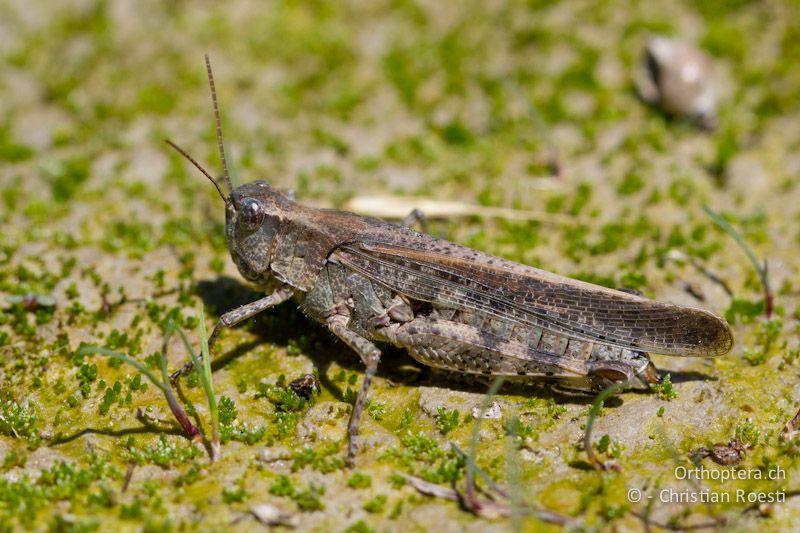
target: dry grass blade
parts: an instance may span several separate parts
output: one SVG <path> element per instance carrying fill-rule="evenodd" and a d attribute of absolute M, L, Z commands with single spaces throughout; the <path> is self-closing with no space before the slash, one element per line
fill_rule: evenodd
<path fill-rule="evenodd" d="M 402 220 L 411 212 L 416 209 L 423 213 L 427 219 L 439 218 L 474 217 L 495 218 L 525 222 L 532 221 L 555 225 L 572 225 L 580 222 L 576 217 L 535 211 L 485 206 L 454 201 L 445 201 L 422 197 L 390 196 L 357 196 L 348 201 L 342 208 L 364 215 L 388 219 Z"/>

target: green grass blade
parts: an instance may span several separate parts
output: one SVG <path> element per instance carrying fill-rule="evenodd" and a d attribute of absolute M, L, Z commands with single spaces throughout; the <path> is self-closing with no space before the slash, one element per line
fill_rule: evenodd
<path fill-rule="evenodd" d="M 619 383 L 614 383 L 599 393 L 594 402 L 588 416 L 583 441 L 584 449 L 590 462 L 595 469 L 602 470 L 607 469 L 605 464 L 598 459 L 595 454 L 591 442 L 591 434 L 594 422 L 608 397 L 630 386 L 627 381 Z"/>
<path fill-rule="evenodd" d="M 466 472 L 468 488 L 470 487 L 474 479 L 475 470 L 476 466 L 475 462 L 477 450 L 477 444 L 479 436 L 481 422 L 485 413 L 488 409 L 493 398 L 499 390 L 505 381 L 505 376 L 497 376 L 491 385 L 484 398 L 479 415 L 473 427 L 472 435 L 470 441 L 469 453 L 467 459 Z"/>
<path fill-rule="evenodd" d="M 170 320 L 167 325 L 163 341 L 162 342 L 162 348 L 159 360 L 162 377 L 164 383 L 166 384 L 170 383 L 167 365 L 167 357 L 169 341 L 175 330 L 176 325 L 175 325 L 174 321 Z"/>
<path fill-rule="evenodd" d="M 213 388 L 213 384 L 211 380 L 211 363 L 210 352 L 208 344 L 208 339 L 205 321 L 204 309 L 202 305 L 201 306 L 199 314 L 200 328 L 200 336 L 202 361 L 204 373 L 206 375 L 208 383 L 208 392 L 210 398 L 215 398 Z"/>
<path fill-rule="evenodd" d="M 182 329 L 178 328 L 178 332 L 192 360 L 195 369 L 203 385 L 208 402 L 212 428 L 211 453 L 212 461 L 216 461 L 219 457 L 220 437 L 218 407 L 213 387 L 211 371 L 209 348 L 207 338 L 207 331 L 205 325 L 205 318 L 202 306 L 199 313 L 199 321 L 201 342 L 201 352 L 203 360 L 199 361 L 186 334 Z"/>
<path fill-rule="evenodd" d="M 774 296 L 771 290 L 769 282 L 768 269 L 766 260 L 761 263 L 747 242 L 735 228 L 726 220 L 720 215 L 704 205 L 703 208 L 706 213 L 718 227 L 730 235 L 745 253 L 759 277 L 764 293 L 765 313 L 768 319 L 772 315 L 774 300 Z"/>
<path fill-rule="evenodd" d="M 754 268 L 761 277 L 763 274 L 763 266 L 759 261 L 752 249 L 742 236 L 739 233 L 730 223 L 721 216 L 713 211 L 707 206 L 703 206 L 703 208 L 706 213 L 718 227 L 724 231 L 732 237 L 747 255 Z"/>
<path fill-rule="evenodd" d="M 166 387 L 163 382 L 156 377 L 147 367 L 138 361 L 129 357 L 124 354 L 115 351 L 108 348 L 91 345 L 84 345 L 78 350 L 77 355 L 83 355 L 94 354 L 101 355 L 121 361 L 133 367 L 148 378 L 148 380 L 161 390 L 162 392 L 166 392 Z"/>

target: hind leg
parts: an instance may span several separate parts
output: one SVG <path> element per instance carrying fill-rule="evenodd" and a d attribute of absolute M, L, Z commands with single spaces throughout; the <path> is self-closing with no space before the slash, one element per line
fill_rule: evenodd
<path fill-rule="evenodd" d="M 591 389 L 586 362 L 534 349 L 518 341 L 505 339 L 471 325 L 445 320 L 418 317 L 404 324 L 393 324 L 376 331 L 381 337 L 398 346 L 406 348 L 415 359 L 429 366 L 462 373 L 551 379 L 572 383 L 581 388 Z"/>

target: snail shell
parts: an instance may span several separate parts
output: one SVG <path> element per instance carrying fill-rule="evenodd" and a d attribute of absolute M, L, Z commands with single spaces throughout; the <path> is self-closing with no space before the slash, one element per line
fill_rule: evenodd
<path fill-rule="evenodd" d="M 717 91 L 714 83 L 713 66 L 709 57 L 697 48 L 683 41 L 662 37 L 653 37 L 647 41 L 644 60 L 636 81 L 638 91 L 643 100 L 654 105 L 658 105 L 666 112 L 677 117 L 690 119 L 703 128 L 712 129 L 716 126 Z"/>

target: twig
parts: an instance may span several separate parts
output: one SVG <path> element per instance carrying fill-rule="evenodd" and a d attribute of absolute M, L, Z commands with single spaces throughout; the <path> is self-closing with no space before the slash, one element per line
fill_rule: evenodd
<path fill-rule="evenodd" d="M 716 225 L 731 236 L 745 253 L 759 276 L 763 291 L 764 291 L 765 313 L 767 320 L 771 317 L 773 311 L 774 299 L 774 295 L 770 287 L 768 272 L 768 264 L 766 259 L 761 263 L 749 245 L 745 240 L 731 224 L 721 216 L 713 211 L 707 206 L 702 207 Z"/>
<path fill-rule="evenodd" d="M 407 482 L 419 492 L 426 495 L 440 498 L 452 501 L 457 501 L 459 500 L 456 489 L 448 488 L 432 483 L 426 481 L 418 477 L 402 473 L 399 473 Z"/>
<path fill-rule="evenodd" d="M 504 503 L 495 502 L 494 500 L 480 500 L 474 492 L 470 493 L 469 488 L 463 493 L 456 488 L 456 482 L 454 479 L 452 484 L 458 498 L 458 502 L 462 508 L 469 511 L 482 518 L 493 519 L 510 516 L 511 512 L 510 506 Z"/>
<path fill-rule="evenodd" d="M 790 423 L 792 427 L 792 429 L 796 430 L 798 425 L 799 422 L 800 424 L 800 411 L 800 409 L 791 420 Z"/>
<path fill-rule="evenodd" d="M 174 322 L 171 319 L 167 326 L 160 356 L 160 366 L 163 382 L 163 389 L 171 410 L 187 433 L 193 440 L 199 436 L 199 430 L 191 423 L 187 414 L 175 396 L 170 384 L 167 366 L 167 360 L 168 342 L 176 327 Z"/>
<path fill-rule="evenodd" d="M 135 466 L 135 463 L 132 462 L 128 464 L 121 492 L 124 493 L 126 492 L 129 486 L 132 479 Z"/>
<path fill-rule="evenodd" d="M 449 488 L 428 482 L 418 477 L 402 473 L 398 473 L 415 489 L 422 494 L 461 503 L 468 510 L 486 518 L 511 515 L 512 510 L 510 506 L 497 502 L 478 502 L 478 507 L 470 507 L 471 502 L 455 488 Z M 534 516 L 541 521 L 554 524 L 579 527 L 582 521 L 544 509 L 526 506 L 522 506 L 520 510 L 523 515 Z"/>
<path fill-rule="evenodd" d="M 667 259 L 678 261 L 686 261 L 693 267 L 712 282 L 720 286 L 729 298 L 733 298 L 734 295 L 732 290 L 726 281 L 716 274 L 707 268 L 695 258 L 688 255 L 677 249 L 671 249 L 666 255 Z"/>

